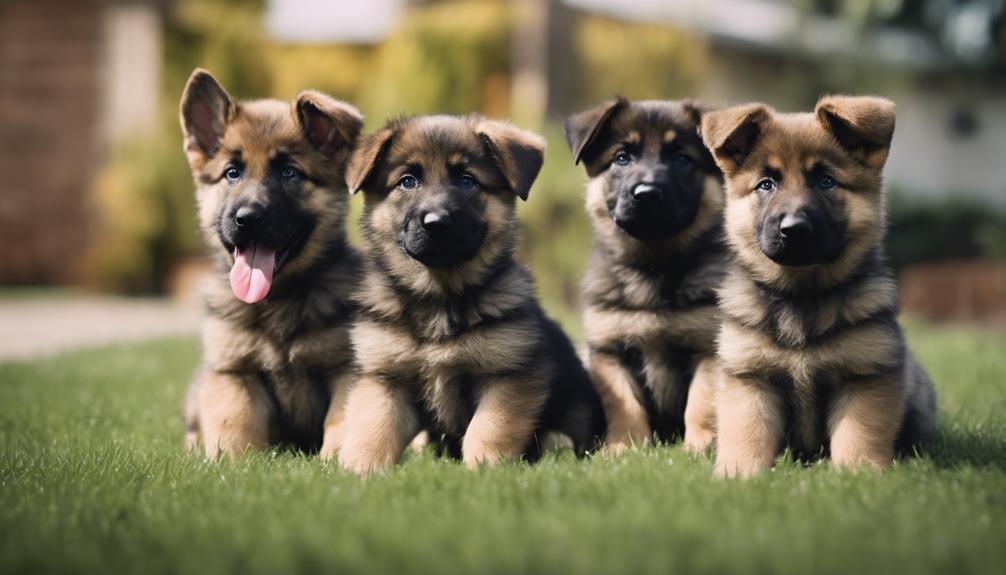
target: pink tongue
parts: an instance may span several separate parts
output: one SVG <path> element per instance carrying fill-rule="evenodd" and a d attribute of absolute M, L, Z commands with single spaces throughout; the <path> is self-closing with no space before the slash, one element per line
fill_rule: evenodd
<path fill-rule="evenodd" d="M 270 248 L 252 243 L 242 249 L 236 247 L 234 253 L 235 262 L 230 273 L 230 281 L 233 292 L 237 298 L 246 303 L 253 304 L 265 298 L 271 287 L 275 261 L 275 252 Z"/>

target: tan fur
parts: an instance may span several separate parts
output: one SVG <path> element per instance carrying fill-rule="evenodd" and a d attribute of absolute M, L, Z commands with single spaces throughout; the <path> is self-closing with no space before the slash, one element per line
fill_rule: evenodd
<path fill-rule="evenodd" d="M 836 466 L 854 468 L 865 464 L 878 468 L 886 466 L 894 457 L 896 437 L 902 422 L 890 414 L 903 412 L 906 399 L 905 390 L 905 373 L 898 373 L 893 376 L 872 379 L 841 387 L 828 416 L 828 430 L 831 440 L 831 459 Z"/>
<path fill-rule="evenodd" d="M 337 449 L 339 414 L 352 367 L 348 328 L 359 265 L 358 256 L 345 243 L 344 223 L 348 207 L 343 174 L 345 163 L 363 121 L 357 109 L 315 91 L 303 91 L 291 104 L 274 100 L 236 101 L 206 71 L 196 70 L 188 82 L 180 107 L 184 146 L 197 188 L 199 226 L 215 268 L 207 278 L 202 290 L 208 314 L 202 331 L 203 365 L 186 402 L 187 442 L 192 447 L 201 441 L 207 457 L 235 453 L 249 447 L 260 448 L 288 438 L 306 448 L 326 440 L 325 454 Z M 304 174 L 291 200 L 301 212 L 310 214 L 312 226 L 300 249 L 277 270 L 272 289 L 264 301 L 245 305 L 232 294 L 228 277 L 234 256 L 221 240 L 221 223 L 228 215 L 228 206 L 237 200 L 272 203 L 279 195 L 289 193 L 271 176 L 281 155 Z M 242 181 L 232 185 L 222 176 L 228 166 L 238 163 L 242 166 Z M 321 424 L 326 410 L 328 423 Z"/>
<path fill-rule="evenodd" d="M 684 447 L 693 453 L 700 453 L 711 447 L 715 439 L 716 431 L 716 393 L 721 384 L 722 373 L 717 360 L 714 356 L 707 356 L 699 361 L 689 391 L 685 414 L 685 424 Z"/>
<path fill-rule="evenodd" d="M 198 407 L 200 414 L 200 426 L 206 457 L 213 459 L 221 453 L 236 454 L 248 449 L 263 449 L 269 444 L 271 420 L 271 408 L 269 400 L 261 388 L 248 385 L 241 377 L 219 372 L 208 373 L 200 388 Z"/>
<path fill-rule="evenodd" d="M 721 388 L 717 392 L 717 443 L 716 474 L 722 476 L 735 476 L 748 477 L 770 466 L 782 445 L 785 421 L 781 394 L 765 381 L 740 378 L 725 372 Z"/>
<path fill-rule="evenodd" d="M 584 201 L 593 226 L 595 244 L 582 289 L 584 335 L 590 350 L 591 373 L 604 403 L 609 424 L 605 450 L 617 454 L 634 444 L 648 443 L 654 433 L 666 441 L 688 434 L 685 412 L 691 386 L 698 384 L 694 397 L 709 400 L 705 388 L 714 388 L 716 362 L 711 358 L 718 324 L 714 294 L 723 270 L 726 252 L 720 239 L 724 198 L 721 174 L 696 134 L 697 122 L 707 108 L 695 102 L 651 101 L 631 102 L 617 98 L 570 117 L 566 124 L 566 137 L 576 161 L 583 163 L 589 178 Z M 660 172 L 666 194 L 697 198 L 694 217 L 670 234 L 642 239 L 617 224 L 613 210 L 632 178 L 654 178 Z M 702 407 L 691 414 L 697 427 L 689 437 L 692 449 L 707 444 L 714 430 Z M 616 154 L 631 149 L 634 157 L 648 163 L 636 176 L 627 175 L 611 160 Z M 690 157 L 691 168 L 680 169 L 669 162 L 672 152 Z"/>
<path fill-rule="evenodd" d="M 517 231 L 516 198 L 526 199 L 543 157 L 544 142 L 538 137 L 506 123 L 478 117 L 427 116 L 395 121 L 363 139 L 349 163 L 347 178 L 350 191 L 365 191 L 365 209 L 361 224 L 367 248 L 366 278 L 358 295 L 362 310 L 350 333 L 363 383 L 350 389 L 340 462 L 360 475 L 382 470 L 397 462 L 412 436 L 422 425 L 435 441 L 439 438 L 470 467 L 519 458 L 551 432 L 570 435 L 578 452 L 588 446 L 584 427 L 594 416 L 577 405 L 584 397 L 563 398 L 571 389 L 556 386 L 560 374 L 571 382 L 582 380 L 578 393 L 595 399 L 588 378 L 569 343 L 556 347 L 557 328 L 547 320 L 534 298 L 531 277 L 512 258 Z M 429 202 L 461 202 L 484 231 L 472 257 L 440 266 L 429 266 L 405 250 L 399 236 Z M 422 176 L 423 186 L 405 190 L 398 185 L 403 175 L 414 171 Z M 462 193 L 456 183 L 460 171 L 476 180 L 478 186 Z M 565 409 L 548 411 L 547 407 L 561 400 L 571 402 Z M 565 356 L 574 369 L 559 366 Z M 604 419 L 598 400 L 597 418 Z"/>
<path fill-rule="evenodd" d="M 396 462 L 409 442 L 419 430 L 418 417 L 405 389 L 397 388 L 375 378 L 365 378 L 354 384 L 347 401 L 344 439 L 342 447 L 338 454 L 340 463 L 349 470 L 360 475 L 365 475 L 382 470 Z"/>
<path fill-rule="evenodd" d="M 894 129 L 894 104 L 881 98 L 823 97 L 813 114 L 781 114 L 759 103 L 711 113 L 703 118 L 702 134 L 727 178 L 726 229 L 735 262 L 719 291 L 723 319 L 718 338 L 718 355 L 725 373 L 717 402 L 717 474 L 747 476 L 769 467 L 784 443 L 803 456 L 827 452 L 839 467 L 884 466 L 893 458 L 898 444 L 905 448 L 932 436 L 936 397 L 930 381 L 905 348 L 904 338 L 896 321 L 897 293 L 895 282 L 879 258 L 885 223 L 881 173 Z M 798 267 L 778 264 L 763 253 L 758 236 L 767 202 L 800 202 L 809 194 L 828 194 L 833 218 L 844 225 L 844 245 L 834 261 Z M 823 166 L 839 185 L 825 192 L 808 189 L 809 174 Z M 767 200 L 756 188 L 767 172 L 777 174 L 780 183 Z"/>
<path fill-rule="evenodd" d="M 652 433 L 633 378 L 614 357 L 603 354 L 592 354 L 590 358 L 591 373 L 605 409 L 608 425 L 605 447 L 606 452 L 618 454 L 634 445 L 644 445 L 650 442 Z"/>
<path fill-rule="evenodd" d="M 518 379 L 500 378 L 487 384 L 477 408 L 465 432 L 462 449 L 464 464 L 470 468 L 483 464 L 494 464 L 504 460 L 516 460 L 521 456 L 528 439 L 534 431 L 539 414 L 544 405 L 544 386 L 533 379 Z"/>

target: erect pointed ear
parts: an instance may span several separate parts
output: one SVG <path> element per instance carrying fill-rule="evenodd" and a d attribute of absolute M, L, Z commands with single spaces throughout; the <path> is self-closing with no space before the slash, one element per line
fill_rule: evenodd
<path fill-rule="evenodd" d="M 317 150 L 329 159 L 333 158 L 339 151 L 350 147 L 355 143 L 363 124 L 362 114 L 352 105 L 336 100 L 325 94 L 311 90 L 306 90 L 297 95 L 295 105 L 298 119 L 306 137 Z"/>
<path fill-rule="evenodd" d="M 346 173 L 347 186 L 350 193 L 354 194 L 363 188 L 371 177 L 382 157 L 386 153 L 396 131 L 391 128 L 384 128 L 379 131 L 360 138 L 348 162 Z"/>
<path fill-rule="evenodd" d="M 697 128 L 701 125 L 702 118 L 707 114 L 720 109 L 717 107 L 698 100 L 689 99 L 682 101 L 682 105 L 687 115 L 694 121 Z"/>
<path fill-rule="evenodd" d="M 512 190 L 517 196 L 526 201 L 531 187 L 543 164 L 545 145 L 544 139 L 536 134 L 520 129 L 506 122 L 485 119 L 481 119 L 476 130 Z"/>
<path fill-rule="evenodd" d="M 771 111 L 767 106 L 760 104 L 750 104 L 704 113 L 701 119 L 700 133 L 706 146 L 712 153 L 718 165 L 724 173 L 730 173 L 740 167 L 753 148 L 761 134 L 765 122 L 769 119 Z"/>
<path fill-rule="evenodd" d="M 620 110 L 628 105 L 628 101 L 621 97 L 616 97 L 590 109 L 570 116 L 564 124 L 564 130 L 567 143 L 573 155 L 574 163 L 578 164 L 589 156 L 591 146 L 595 143 L 599 135 L 609 120 Z"/>
<path fill-rule="evenodd" d="M 824 128 L 831 133 L 839 145 L 864 165 L 877 169 L 882 168 L 886 161 L 895 127 L 895 103 L 884 98 L 876 97 L 825 96 L 818 103 L 815 109 L 816 116 Z"/>
<path fill-rule="evenodd" d="M 235 103 L 218 81 L 208 71 L 198 68 L 192 73 L 184 89 L 180 105 L 181 124 L 184 136 L 184 148 L 191 163 L 198 160 L 200 156 L 204 158 L 213 156 L 219 148 L 227 124 L 233 117 L 236 110 Z"/>

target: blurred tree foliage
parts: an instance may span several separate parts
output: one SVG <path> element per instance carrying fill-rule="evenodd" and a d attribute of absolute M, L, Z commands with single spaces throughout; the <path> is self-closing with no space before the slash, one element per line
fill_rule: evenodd
<path fill-rule="evenodd" d="M 272 96 L 290 100 L 301 88 L 316 88 L 358 105 L 367 117 L 368 130 L 378 128 L 387 118 L 404 113 L 462 113 L 477 111 L 496 117 L 511 117 L 511 6 L 504 0 L 455 0 L 411 4 L 390 36 L 378 45 L 281 44 L 273 41 L 263 32 L 263 0 L 177 0 L 169 4 L 165 20 L 160 129 L 151 136 L 124 143 L 109 151 L 108 162 L 95 182 L 94 198 L 105 230 L 91 249 L 92 283 L 106 289 L 129 292 L 163 291 L 174 262 L 200 252 L 200 240 L 196 231 L 193 187 L 182 150 L 177 105 L 185 81 L 195 66 L 207 67 L 239 98 Z M 549 142 L 544 168 L 527 202 L 519 205 L 522 227 L 519 257 L 534 270 L 545 305 L 574 333 L 579 323 L 576 308 L 579 279 L 590 250 L 591 228 L 583 207 L 585 176 L 573 163 L 562 134 L 561 116 L 619 93 L 632 98 L 678 98 L 692 94 L 713 63 L 707 43 L 685 31 L 653 24 L 633 24 L 573 11 L 567 13 L 568 33 L 561 73 L 568 83 L 546 126 L 523 126 L 544 132 Z M 954 233 L 971 238 L 947 254 L 1006 253 L 1001 232 L 974 210 L 965 210 L 940 233 L 912 234 L 933 224 L 918 213 L 892 202 L 891 252 L 895 264 L 914 261 L 917 237 L 941 238 Z M 359 212 L 363 200 L 354 197 L 352 218 Z"/>
<path fill-rule="evenodd" d="M 635 99 L 650 98 L 684 98 L 693 95 L 702 75 L 709 67 L 708 47 L 703 40 L 684 31 L 662 25 L 630 23 L 600 16 L 581 14 L 575 19 L 573 54 L 577 54 L 579 98 L 574 104 L 577 109 L 588 106 L 616 94 Z"/>

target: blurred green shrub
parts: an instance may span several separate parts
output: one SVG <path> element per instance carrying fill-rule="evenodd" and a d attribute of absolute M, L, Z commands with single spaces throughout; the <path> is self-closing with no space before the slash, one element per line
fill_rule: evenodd
<path fill-rule="evenodd" d="M 86 282 L 93 287 L 125 293 L 149 293 L 163 290 L 170 268 L 179 256 L 192 252 L 199 247 L 193 205 L 193 185 L 180 147 L 153 140 L 143 140 L 123 144 L 115 149 L 95 180 L 93 197 L 100 219 L 99 233 L 89 249 Z"/>
<path fill-rule="evenodd" d="M 987 203 L 969 199 L 957 199 L 946 201 L 920 200 L 918 195 L 901 190 L 891 190 L 888 203 L 888 225 L 886 247 L 889 264 L 896 269 L 920 262 L 947 259 L 1006 258 L 1006 210 L 991 208 Z"/>
<path fill-rule="evenodd" d="M 704 41 L 682 30 L 663 25 L 631 23 L 598 16 L 582 15 L 576 19 L 573 50 L 579 63 L 579 96 L 574 103 L 578 107 L 584 107 L 617 94 L 634 99 L 659 98 L 684 98 L 693 96 L 699 80 L 710 66 L 707 46 Z"/>
<path fill-rule="evenodd" d="M 384 118 L 404 113 L 413 114 L 443 113 L 456 114 L 480 111 L 489 115 L 506 116 L 509 109 L 509 84 L 506 79 L 510 60 L 509 40 L 511 22 L 509 5 L 497 0 L 469 0 L 437 3 L 408 10 L 399 29 L 380 46 L 373 71 L 360 95 L 375 123 L 383 123 Z"/>
<path fill-rule="evenodd" d="M 592 240 L 592 228 L 585 209 L 585 187 L 587 179 L 581 167 L 574 166 L 572 156 L 565 143 L 561 124 L 550 124 L 545 131 L 547 142 L 545 164 L 526 202 L 518 202 L 521 229 L 518 256 L 534 273 L 538 292 L 550 313 L 572 334 L 579 335 L 581 330 L 578 304 L 579 282 L 589 257 Z"/>

